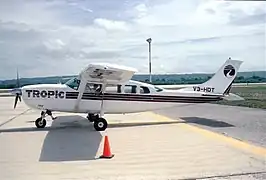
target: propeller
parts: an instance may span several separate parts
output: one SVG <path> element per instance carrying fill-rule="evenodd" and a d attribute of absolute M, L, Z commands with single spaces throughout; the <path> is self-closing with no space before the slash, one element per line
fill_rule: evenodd
<path fill-rule="evenodd" d="M 15 110 L 18 100 L 18 98 L 21 103 L 21 98 L 19 93 L 16 93 L 15 100 L 14 108 Z"/>
<path fill-rule="evenodd" d="M 22 94 L 19 81 L 19 77 L 18 70 L 17 71 L 17 86 L 16 84 L 17 87 L 11 90 L 11 93 L 15 95 L 15 99 L 14 108 L 15 110 L 18 100 L 21 102 L 21 96 Z"/>

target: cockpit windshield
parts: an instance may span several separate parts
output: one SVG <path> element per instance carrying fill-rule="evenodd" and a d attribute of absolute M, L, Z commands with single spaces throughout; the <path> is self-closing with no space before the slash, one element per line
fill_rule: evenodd
<path fill-rule="evenodd" d="M 80 84 L 80 80 L 76 78 L 71 78 L 73 79 L 68 80 L 65 84 L 71 88 L 77 90 L 78 90 Z"/>

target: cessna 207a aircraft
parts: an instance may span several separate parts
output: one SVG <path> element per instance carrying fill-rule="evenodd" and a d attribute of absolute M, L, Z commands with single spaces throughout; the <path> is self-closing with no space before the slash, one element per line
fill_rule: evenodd
<path fill-rule="evenodd" d="M 107 128 L 108 124 L 104 118 L 104 114 L 125 113 L 131 113 L 147 111 L 176 106 L 181 106 L 187 104 L 207 103 L 224 99 L 230 100 L 231 96 L 237 97 L 229 92 L 232 84 L 243 61 L 233 60 L 229 58 L 214 75 L 213 77 L 204 83 L 191 87 L 186 87 L 176 90 L 166 90 L 150 84 L 131 80 L 132 77 L 137 70 L 133 68 L 118 65 L 103 63 L 92 63 L 82 70 L 76 78 L 72 78 L 64 84 L 48 84 L 28 85 L 21 88 L 17 88 L 13 92 L 16 96 L 14 108 L 16 107 L 17 101 L 22 99 L 29 107 L 41 110 L 41 116 L 35 122 L 36 128 L 44 128 L 46 125 L 45 115 L 51 116 L 52 120 L 57 119 L 52 115 L 52 111 L 83 113 L 88 113 L 87 119 L 94 123 L 94 127 L 96 131 L 103 131 Z"/>

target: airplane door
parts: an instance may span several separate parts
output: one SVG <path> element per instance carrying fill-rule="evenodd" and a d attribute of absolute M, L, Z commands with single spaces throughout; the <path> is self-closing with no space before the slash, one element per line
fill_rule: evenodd
<path fill-rule="evenodd" d="M 84 111 L 88 112 L 89 113 L 99 113 L 101 110 L 102 99 L 103 97 L 101 93 L 102 89 L 102 84 L 88 83 L 87 83 L 85 87 L 85 89 L 82 95 L 82 99 L 80 108 Z"/>

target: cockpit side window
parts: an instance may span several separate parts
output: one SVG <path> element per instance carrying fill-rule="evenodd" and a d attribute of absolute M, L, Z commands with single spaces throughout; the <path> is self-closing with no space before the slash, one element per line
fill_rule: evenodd
<path fill-rule="evenodd" d="M 150 92 L 149 88 L 144 86 L 140 86 L 140 93 L 150 93 Z"/>
<path fill-rule="evenodd" d="M 71 79 L 65 83 L 66 85 L 75 90 L 78 90 L 80 84 L 80 80 L 76 78 L 73 78 Z"/>

